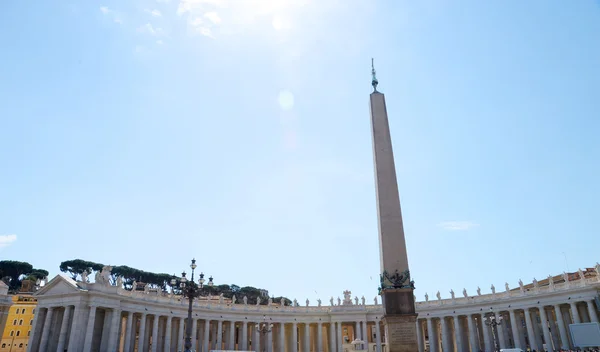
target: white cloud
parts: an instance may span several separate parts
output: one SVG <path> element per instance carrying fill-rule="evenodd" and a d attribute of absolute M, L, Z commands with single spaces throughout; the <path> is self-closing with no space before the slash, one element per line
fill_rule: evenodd
<path fill-rule="evenodd" d="M 104 14 L 108 14 L 112 11 L 107 7 L 103 6 L 104 7 L 100 7 L 100 11 Z"/>
<path fill-rule="evenodd" d="M 212 11 L 211 11 L 204 14 L 204 17 L 211 21 L 211 22 L 215 24 L 219 24 L 221 23 L 221 19 L 217 13 L 218 12 Z"/>
<path fill-rule="evenodd" d="M 447 221 L 445 222 L 441 222 L 441 223 L 437 225 L 441 227 L 445 230 L 456 231 L 466 231 L 476 227 L 480 225 L 476 223 L 471 221 Z"/>
<path fill-rule="evenodd" d="M 217 27 L 221 28 L 220 33 L 246 33 L 248 29 L 257 29 L 263 27 L 252 25 L 266 23 L 276 30 L 288 29 L 292 28 L 292 17 L 304 6 L 309 3 L 316 3 L 316 0 L 246 0 L 242 1 L 236 0 L 179 0 L 177 14 L 181 16 L 186 14 L 188 23 L 192 31 L 211 36 Z"/>
<path fill-rule="evenodd" d="M 15 242 L 17 240 L 17 236 L 15 234 L 11 234 L 9 235 L 0 235 L 0 248 L 3 248 L 8 246 Z"/>
<path fill-rule="evenodd" d="M 149 34 L 153 36 L 159 36 L 164 34 L 164 30 L 162 28 L 158 27 L 154 27 L 149 23 L 145 24 L 145 25 L 138 27 L 137 31 L 140 33 L 145 33 Z"/>
<path fill-rule="evenodd" d="M 163 41 L 162 40 L 158 40 L 155 42 L 159 45 L 162 45 L 163 43 Z"/>
<path fill-rule="evenodd" d="M 145 9 L 144 11 L 148 13 L 154 17 L 161 17 L 162 15 L 162 14 L 159 10 L 155 9 L 153 10 Z"/>

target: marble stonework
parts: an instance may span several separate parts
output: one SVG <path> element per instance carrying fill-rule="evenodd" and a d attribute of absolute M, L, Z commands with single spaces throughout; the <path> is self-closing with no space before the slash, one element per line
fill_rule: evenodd
<path fill-rule="evenodd" d="M 29 342 L 29 352 L 53 352 L 66 348 L 70 351 L 131 351 L 174 352 L 182 349 L 187 303 L 176 296 L 154 292 L 130 291 L 109 284 L 76 282 L 69 278 L 57 276 L 35 294 L 38 300 L 38 308 Z M 535 289 L 502 292 L 416 303 L 418 350 L 442 351 L 491 351 L 493 342 L 491 330 L 482 323 L 482 318 L 492 314 L 503 317 L 505 322 L 496 333 L 501 347 L 529 347 L 538 349 L 547 341 L 559 347 L 569 348 L 568 324 L 572 322 L 598 322 L 598 310 L 593 301 L 600 289 L 599 276 L 591 271 L 584 279 L 539 286 Z M 222 349 L 285 352 L 341 352 L 354 349 L 342 336 L 347 328 L 355 332 L 354 339 L 367 340 L 371 351 L 381 351 L 388 339 L 385 335 L 386 327 L 382 321 L 383 309 L 381 304 L 346 303 L 323 306 L 282 307 L 276 303 L 270 306 L 220 303 L 218 299 L 194 302 L 193 339 L 196 351 L 210 351 L 219 345 Z M 259 336 L 254 327 L 265 320 L 273 324 L 272 332 Z M 544 331 L 538 322 L 539 318 L 550 321 L 551 331 Z"/>

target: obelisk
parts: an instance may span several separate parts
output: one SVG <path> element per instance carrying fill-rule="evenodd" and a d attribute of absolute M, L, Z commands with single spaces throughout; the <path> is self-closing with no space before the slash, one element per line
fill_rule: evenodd
<path fill-rule="evenodd" d="M 416 318 L 414 297 L 413 293 L 414 285 L 410 277 L 397 180 L 388 117 L 384 95 L 377 90 L 378 82 L 372 60 L 372 81 L 373 91 L 370 96 L 371 127 L 372 131 L 378 223 L 380 252 L 380 292 L 384 309 L 383 321 L 385 325 L 388 348 L 388 352 L 418 352 L 416 325 Z"/>

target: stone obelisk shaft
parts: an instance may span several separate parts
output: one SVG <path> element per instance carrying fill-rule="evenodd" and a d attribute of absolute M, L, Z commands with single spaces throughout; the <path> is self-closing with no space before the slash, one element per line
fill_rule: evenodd
<path fill-rule="evenodd" d="M 393 274 L 396 270 L 401 273 L 409 269 L 399 195 L 391 137 L 384 94 L 375 91 L 370 96 L 371 126 L 372 130 L 375 176 L 379 232 L 380 258 L 380 270 Z"/>
<path fill-rule="evenodd" d="M 372 71 L 373 78 L 372 83 L 374 91 L 370 96 L 370 105 L 374 158 L 375 177 L 379 231 L 381 283 L 380 290 L 384 311 L 383 321 L 385 325 L 388 352 L 418 352 L 415 305 L 413 291 L 414 286 L 411 281 L 404 232 L 391 138 L 387 110 L 384 95 L 376 90 L 378 83 L 373 66 Z"/>

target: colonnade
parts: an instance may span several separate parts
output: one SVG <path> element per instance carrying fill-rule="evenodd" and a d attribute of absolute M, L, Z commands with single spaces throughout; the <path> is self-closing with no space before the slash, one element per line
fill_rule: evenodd
<path fill-rule="evenodd" d="M 39 307 L 34 319 L 29 351 L 36 352 L 61 352 L 66 351 L 100 352 L 109 351 L 132 352 L 175 352 L 184 350 L 184 340 L 187 322 L 187 317 L 173 313 L 166 314 L 155 312 L 130 310 L 92 305 L 80 306 L 66 305 L 68 306 Z M 353 338 L 376 346 L 376 351 L 382 351 L 382 342 L 380 321 L 371 322 L 363 319 L 351 322 L 333 321 L 278 321 L 258 319 L 254 316 L 254 320 L 250 320 L 246 317 L 233 319 L 220 318 L 192 319 L 192 349 L 196 351 L 227 350 L 266 352 L 344 352 L 344 344 L 347 348 Z"/>
<path fill-rule="evenodd" d="M 504 348 L 517 348 L 541 351 L 546 350 L 550 351 L 574 348 L 568 329 L 569 324 L 587 322 L 598 322 L 598 311 L 593 298 L 583 301 L 573 301 L 569 303 L 548 305 L 540 304 L 531 307 L 495 309 L 472 314 L 459 313 L 446 316 L 426 316 L 420 315 L 417 321 L 417 333 L 419 341 L 419 352 L 429 351 L 434 352 L 449 351 L 464 352 L 495 351 L 494 345 Z M 490 326 L 486 323 L 492 316 L 501 323 L 496 326 Z"/>

